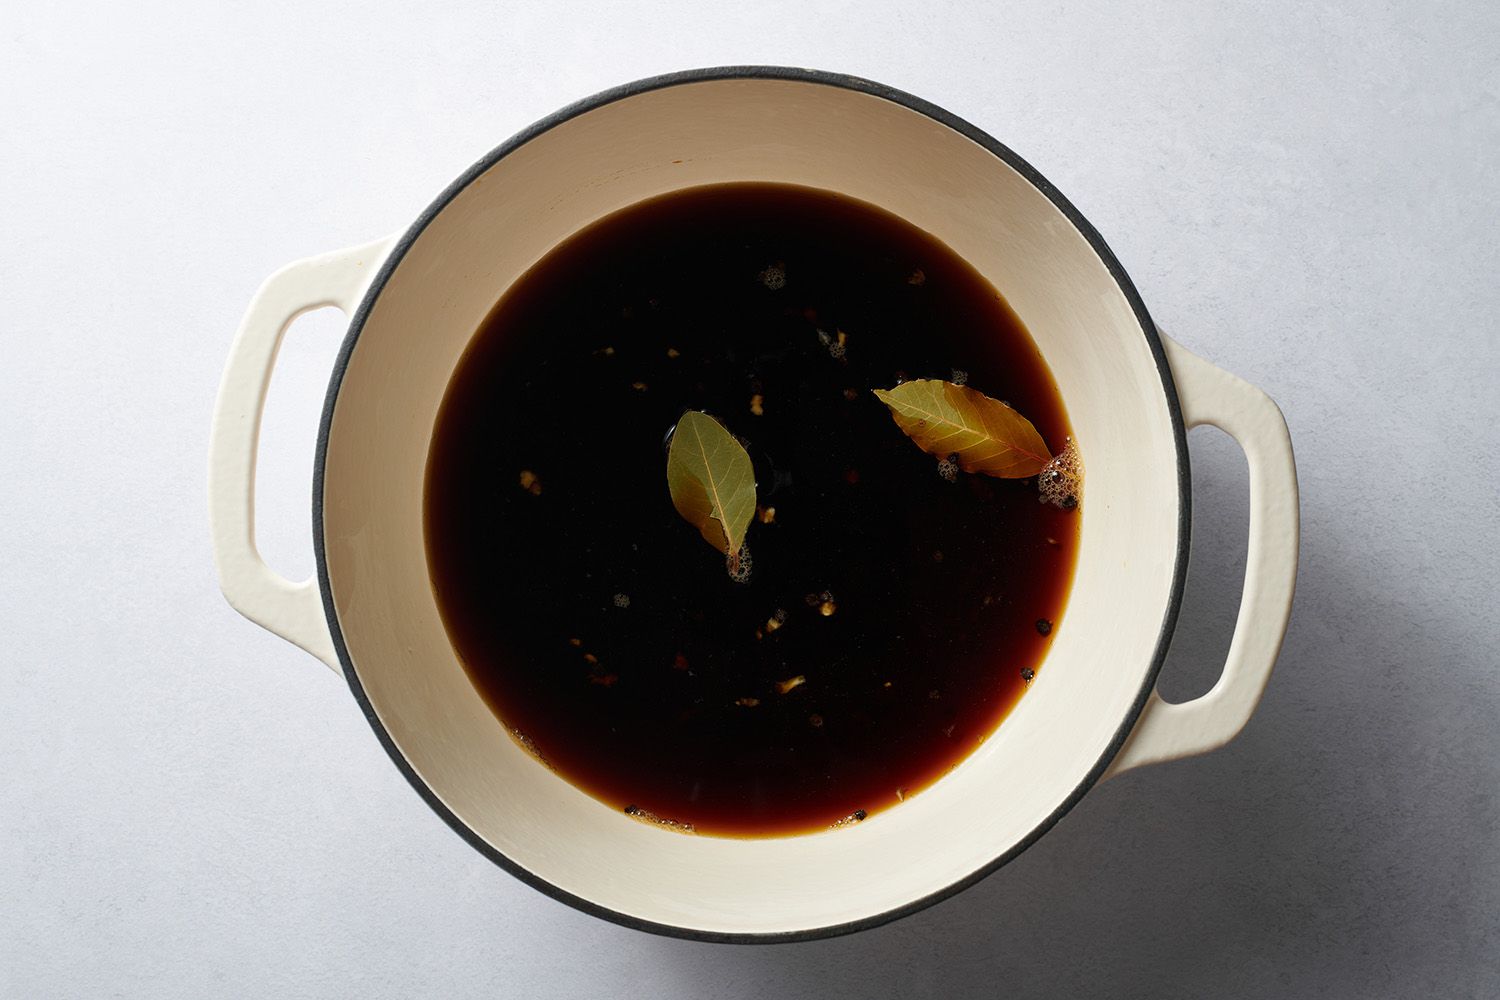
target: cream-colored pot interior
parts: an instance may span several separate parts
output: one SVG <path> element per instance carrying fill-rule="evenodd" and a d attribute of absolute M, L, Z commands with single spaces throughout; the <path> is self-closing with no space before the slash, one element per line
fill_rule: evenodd
<path fill-rule="evenodd" d="M 1169 406 L 1170 391 L 1141 321 L 1096 250 L 1055 204 L 1017 170 L 969 137 L 912 108 L 870 93 L 807 80 L 750 78 L 696 80 L 624 96 L 540 130 L 472 179 L 421 229 L 368 302 L 329 415 L 322 485 L 322 528 L 327 586 L 354 679 L 397 752 L 447 811 L 513 866 L 580 900 L 631 919 L 713 933 L 791 933 L 846 924 L 897 911 L 963 881 L 1028 841 L 1096 774 L 1136 716 L 1168 614 L 1179 549 L 1179 424 Z M 433 423 L 452 371 L 479 323 L 512 282 L 556 244 L 595 219 L 638 200 L 688 186 L 743 180 L 783 181 L 835 190 L 880 205 L 939 237 L 990 279 L 1029 327 L 1060 387 L 1088 468 L 1079 564 L 1069 608 L 1036 683 L 993 737 L 952 773 L 918 796 L 850 828 L 785 839 L 739 840 L 677 834 L 640 823 L 574 789 L 516 746 L 476 693 L 450 646 L 431 592 L 423 540 L 422 484 Z"/>

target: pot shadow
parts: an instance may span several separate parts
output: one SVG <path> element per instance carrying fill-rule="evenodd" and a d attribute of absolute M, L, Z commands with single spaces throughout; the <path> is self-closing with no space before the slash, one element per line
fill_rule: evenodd
<path fill-rule="evenodd" d="M 1448 823 L 1492 822 L 1493 796 L 1475 803 L 1474 774 L 1458 773 L 1429 746 L 1435 719 L 1480 733 L 1487 722 L 1478 698 L 1464 714 L 1462 687 L 1414 684 L 1407 666 L 1415 656 L 1442 663 L 1488 655 L 1481 650 L 1454 647 L 1412 625 L 1412 612 L 1387 596 L 1369 552 L 1339 545 L 1337 510 L 1316 510 L 1304 493 L 1302 561 L 1293 621 L 1268 693 L 1245 732 L 1226 748 L 1204 757 L 1141 769 L 1097 786 L 1053 830 L 999 872 L 951 900 L 884 927 L 829 941 L 759 947 L 704 945 L 655 939 L 661 969 L 690 995 L 820 997 L 1165 996 L 1285 995 L 1290 987 L 1339 995 L 1385 995 L 1395 960 L 1407 971 L 1428 961 L 1440 982 L 1457 962 L 1478 978 L 1487 923 L 1483 915 L 1445 912 L 1430 883 L 1434 873 L 1462 872 L 1469 862 L 1459 843 L 1426 835 Z M 1241 592 L 1247 519 L 1244 460 L 1233 443 L 1216 432 L 1194 434 L 1194 539 L 1187 595 L 1161 689 L 1180 701 L 1211 687 L 1227 647 Z"/>

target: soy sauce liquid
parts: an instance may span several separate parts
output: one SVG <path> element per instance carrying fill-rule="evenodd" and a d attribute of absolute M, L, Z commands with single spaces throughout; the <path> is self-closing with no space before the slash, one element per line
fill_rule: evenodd
<path fill-rule="evenodd" d="M 647 201 L 608 217 L 547 254 L 497 304 L 462 359 L 439 414 L 427 473 L 425 517 L 432 581 L 448 631 L 473 681 L 505 726 L 562 777 L 612 806 L 722 836 L 781 835 L 816 830 L 894 805 L 942 776 L 992 732 L 1021 695 L 1059 628 L 1077 551 L 1077 513 L 1038 503 L 1036 483 L 960 474 L 953 483 L 903 434 L 871 391 L 911 377 L 958 378 L 1026 414 L 1056 453 L 1071 433 L 1061 399 L 1032 340 L 995 288 L 943 244 L 885 211 L 832 193 L 784 185 L 736 184 L 698 188 Z M 665 440 L 684 409 L 706 410 L 744 441 L 757 470 L 759 501 L 775 519 L 749 528 L 750 580 L 732 581 L 723 558 L 672 507 L 665 474 Z M 782 694 L 777 683 L 806 678 Z"/>

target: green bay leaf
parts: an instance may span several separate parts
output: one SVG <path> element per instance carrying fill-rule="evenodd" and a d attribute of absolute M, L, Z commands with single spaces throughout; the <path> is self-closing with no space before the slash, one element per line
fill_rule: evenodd
<path fill-rule="evenodd" d="M 912 380 L 888 390 L 874 390 L 875 395 L 888 406 L 897 425 L 921 449 L 942 459 L 956 454 L 962 470 L 1002 478 L 1024 478 L 1039 473 L 1051 457 L 1045 443 L 1030 421 L 1006 404 L 967 387 L 940 380 Z"/>
<path fill-rule="evenodd" d="M 756 508 L 756 489 L 752 462 L 744 448 L 716 419 L 697 411 L 687 411 L 680 419 L 673 434 L 667 457 L 667 479 L 673 505 L 682 517 L 695 527 L 710 545 L 733 559 L 741 552 L 747 530 Z"/>

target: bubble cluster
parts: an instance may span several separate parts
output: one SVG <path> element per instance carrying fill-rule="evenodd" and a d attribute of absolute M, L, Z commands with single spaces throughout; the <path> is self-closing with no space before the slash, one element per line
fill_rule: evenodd
<path fill-rule="evenodd" d="M 956 368 L 951 370 L 950 376 L 950 380 L 952 384 L 962 387 L 967 385 L 969 377 L 969 373 L 965 370 Z"/>
<path fill-rule="evenodd" d="M 833 358 L 841 360 L 845 359 L 847 352 L 848 336 L 844 330 L 840 329 L 836 331 L 836 338 L 834 343 L 830 344 L 829 349 L 829 353 Z"/>
<path fill-rule="evenodd" d="M 731 580 L 740 584 L 748 584 L 751 577 L 753 560 L 748 544 L 743 544 L 737 555 L 726 556 L 726 569 Z"/>
<path fill-rule="evenodd" d="M 1062 451 L 1052 458 L 1038 475 L 1039 500 L 1069 511 L 1079 506 L 1082 496 L 1083 466 L 1076 445 L 1072 439 L 1068 438 Z"/>
<path fill-rule="evenodd" d="M 508 732 L 514 742 L 538 762 L 551 769 L 552 765 L 537 747 L 533 740 L 527 735 L 518 729 L 508 727 Z"/>
<path fill-rule="evenodd" d="M 759 275 L 759 279 L 766 288 L 774 291 L 783 288 L 786 283 L 786 274 L 784 265 L 779 262 L 763 269 Z"/>
<path fill-rule="evenodd" d="M 663 817 L 636 805 L 632 804 L 624 807 L 625 814 L 640 821 L 683 833 L 692 834 L 696 833 L 696 829 L 693 824 L 678 821 Z"/>
<path fill-rule="evenodd" d="M 867 811 L 863 809 L 857 809 L 854 812 L 843 818 L 834 822 L 831 827 L 835 829 L 851 826 L 862 822 L 868 815 Z"/>
<path fill-rule="evenodd" d="M 622 593 L 616 593 L 613 598 L 613 603 L 616 608 L 624 609 L 629 608 L 631 601 L 629 595 Z"/>
<path fill-rule="evenodd" d="M 957 481 L 959 468 L 956 454 L 939 460 L 937 464 L 937 471 L 939 476 L 946 481 L 951 483 Z"/>

